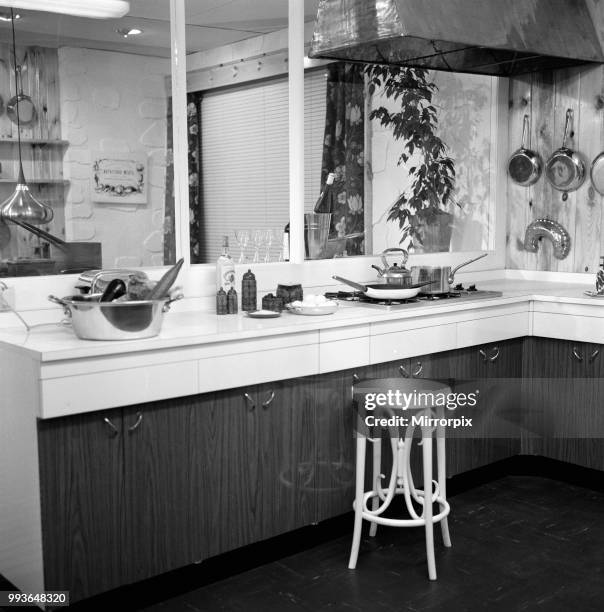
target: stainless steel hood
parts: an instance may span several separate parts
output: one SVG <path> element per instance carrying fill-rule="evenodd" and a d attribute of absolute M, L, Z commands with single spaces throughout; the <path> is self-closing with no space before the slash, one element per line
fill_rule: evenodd
<path fill-rule="evenodd" d="M 403 65 L 450 71 L 508 76 L 587 63 L 604 63 L 601 32 L 599 0 L 320 0 L 309 57 L 373 63 Z"/>

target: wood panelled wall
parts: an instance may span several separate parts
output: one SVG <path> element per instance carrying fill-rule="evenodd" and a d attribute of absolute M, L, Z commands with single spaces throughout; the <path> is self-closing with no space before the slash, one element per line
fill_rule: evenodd
<path fill-rule="evenodd" d="M 530 148 L 542 156 L 544 165 L 550 154 L 562 145 L 566 109 L 571 108 L 574 113 L 574 126 L 567 145 L 585 156 L 587 176 L 583 185 L 564 201 L 562 192 L 553 189 L 543 175 L 532 187 L 520 187 L 507 178 L 507 234 L 506 267 L 514 269 L 545 270 L 565 272 L 596 272 L 600 255 L 604 255 L 604 240 L 601 235 L 603 198 L 592 187 L 589 176 L 589 168 L 593 160 L 604 148 L 604 67 L 596 66 L 535 73 L 510 80 L 509 99 L 508 153 L 512 154 L 521 144 L 523 115 L 528 114 L 531 121 Z M 554 259 L 550 241 L 542 240 L 537 253 L 529 253 L 522 248 L 527 224 L 540 217 L 546 217 L 560 222 L 569 232 L 572 242 L 570 253 L 565 260 Z"/>

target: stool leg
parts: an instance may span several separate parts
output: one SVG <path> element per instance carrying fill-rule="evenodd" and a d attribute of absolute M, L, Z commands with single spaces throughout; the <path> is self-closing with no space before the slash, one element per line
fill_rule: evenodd
<path fill-rule="evenodd" d="M 445 501 L 446 499 L 446 461 L 445 444 L 444 431 L 437 431 L 437 445 L 438 479 L 440 494 Z M 444 547 L 451 547 L 451 542 L 448 524 L 448 517 L 444 517 L 440 522 Z"/>
<path fill-rule="evenodd" d="M 436 573 L 434 549 L 434 541 L 432 517 L 433 517 L 431 498 L 432 498 L 432 442 L 431 431 L 422 432 L 422 445 L 424 494 L 423 517 L 425 521 L 425 531 L 426 549 L 429 579 L 436 580 Z"/>
<path fill-rule="evenodd" d="M 379 478 L 381 471 L 381 439 L 377 437 L 373 443 L 373 488 L 374 492 L 377 492 L 380 482 Z M 377 531 L 377 523 L 371 521 L 370 525 L 369 536 L 374 537 Z M 377 496 L 372 499 L 372 508 L 374 511 L 378 510 L 380 498 Z"/>
<path fill-rule="evenodd" d="M 364 487 L 365 456 L 366 448 L 366 437 L 357 434 L 356 455 L 356 475 L 355 498 L 355 518 L 352 545 L 348 568 L 355 569 L 358 557 L 360 545 L 362 526 L 362 522 Z"/>

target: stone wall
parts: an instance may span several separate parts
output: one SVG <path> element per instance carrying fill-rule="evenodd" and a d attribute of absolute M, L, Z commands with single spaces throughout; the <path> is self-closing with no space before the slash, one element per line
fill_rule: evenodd
<path fill-rule="evenodd" d="M 70 143 L 64 158 L 64 177 L 70 181 L 65 204 L 65 232 L 67 241 L 99 241 L 103 245 L 103 268 L 163 265 L 163 226 L 164 216 L 167 126 L 167 83 L 165 78 L 170 72 L 169 60 L 129 54 L 67 47 L 59 49 L 59 67 L 61 134 Z M 91 181 L 91 161 L 98 152 L 120 152 L 145 153 L 148 159 L 146 204 L 94 203 Z"/>

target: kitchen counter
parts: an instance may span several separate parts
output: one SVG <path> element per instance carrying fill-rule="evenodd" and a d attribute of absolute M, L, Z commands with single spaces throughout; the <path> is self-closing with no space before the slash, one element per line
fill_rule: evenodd
<path fill-rule="evenodd" d="M 113 342 L 79 340 L 70 328 L 61 325 L 62 311 L 57 307 L 56 322 L 36 325 L 28 333 L 15 318 L 15 327 L 0 329 L 0 349 L 23 351 L 32 358 L 43 362 L 170 349 L 316 331 L 328 330 L 375 323 L 383 321 L 407 320 L 456 313 L 461 317 L 474 310 L 514 304 L 549 303 L 565 304 L 585 307 L 582 311 L 585 316 L 604 317 L 604 301 L 584 295 L 584 290 L 593 289 L 591 285 L 510 280 L 481 281 L 480 289 L 503 292 L 501 297 L 458 303 L 454 300 L 433 304 L 418 304 L 411 307 L 387 310 L 361 303 L 343 302 L 336 314 L 323 316 L 302 316 L 284 312 L 281 317 L 263 320 L 249 318 L 244 314 L 220 316 L 207 312 L 192 311 L 170 312 L 165 315 L 162 331 L 158 337 L 141 340 Z"/>
<path fill-rule="evenodd" d="M 154 338 L 132 341 L 87 341 L 76 338 L 70 328 L 60 325 L 62 311 L 57 307 L 55 322 L 36 326 L 28 333 L 20 326 L 0 329 L 0 356 L 5 368 L 11 369 L 16 363 L 24 363 L 40 386 L 32 409 L 37 418 L 50 418 L 273 381 L 319 374 L 407 358 L 418 354 L 433 353 L 532 335 L 563 339 L 604 343 L 604 300 L 583 295 L 590 285 L 528 280 L 480 280 L 479 289 L 503 291 L 503 296 L 459 302 L 451 300 L 384 309 L 363 303 L 343 302 L 336 314 L 323 316 L 303 316 L 284 312 L 280 318 L 262 320 L 252 319 L 243 314 L 224 316 L 184 309 L 166 314 L 161 334 Z"/>

